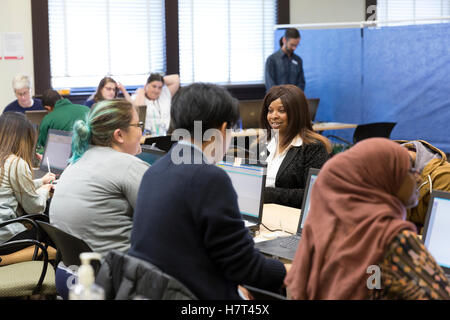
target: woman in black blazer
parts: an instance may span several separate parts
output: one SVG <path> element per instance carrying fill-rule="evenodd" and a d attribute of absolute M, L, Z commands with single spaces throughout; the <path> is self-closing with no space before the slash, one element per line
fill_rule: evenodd
<path fill-rule="evenodd" d="M 266 186 L 264 194 L 264 203 L 275 203 L 292 207 L 301 208 L 304 190 L 309 168 L 316 168 L 320 169 L 328 158 L 331 151 L 331 145 L 327 138 L 313 131 L 306 97 L 301 89 L 293 85 L 279 85 L 271 88 L 264 98 L 263 103 L 260 122 L 263 129 L 267 129 L 269 143 L 267 147 L 267 161 L 268 165 Z"/>

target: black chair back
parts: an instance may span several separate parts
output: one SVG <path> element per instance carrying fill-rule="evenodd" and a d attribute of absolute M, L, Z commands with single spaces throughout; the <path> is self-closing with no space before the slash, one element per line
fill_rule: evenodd
<path fill-rule="evenodd" d="M 358 125 L 355 130 L 353 137 L 353 142 L 354 144 L 362 140 L 369 138 L 375 137 L 379 137 L 390 138 L 390 135 L 393 129 L 397 122 L 378 122 L 376 123 L 371 123 Z"/>
<path fill-rule="evenodd" d="M 36 221 L 41 228 L 45 231 L 51 240 L 52 240 L 61 256 L 61 259 L 64 265 L 68 267 L 74 265 L 79 266 L 81 263 L 79 256 L 81 252 L 92 252 L 92 249 L 88 246 L 86 242 L 70 234 L 65 232 L 54 226 L 48 223 L 41 221 Z"/>

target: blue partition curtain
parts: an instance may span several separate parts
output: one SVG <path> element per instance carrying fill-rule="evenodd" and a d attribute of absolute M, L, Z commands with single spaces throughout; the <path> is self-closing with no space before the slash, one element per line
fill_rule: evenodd
<path fill-rule="evenodd" d="M 320 105 L 316 116 L 316 120 L 354 123 L 358 124 L 389 121 L 398 122 L 391 135 L 391 139 L 424 139 L 446 152 L 450 152 L 450 136 L 447 129 L 450 124 L 450 23 L 374 28 L 301 30 L 301 42 L 296 52 L 303 60 L 306 83 L 305 95 L 311 98 L 320 98 Z M 353 129 L 324 133 L 338 135 L 348 140 L 352 141 Z M 279 41 L 285 30 L 275 30 L 275 49 L 279 50 Z"/>

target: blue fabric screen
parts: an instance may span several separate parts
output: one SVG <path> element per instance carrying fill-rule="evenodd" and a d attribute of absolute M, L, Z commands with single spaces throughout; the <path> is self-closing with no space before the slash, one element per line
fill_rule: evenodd
<path fill-rule="evenodd" d="M 320 121 L 335 121 L 361 124 L 365 123 L 387 121 L 398 122 L 391 135 L 391 139 L 424 139 L 446 152 L 450 152 L 450 141 L 447 127 L 450 120 L 450 40 L 450 23 L 376 28 L 301 30 L 301 43 L 295 51 L 303 60 L 306 83 L 305 93 L 307 97 L 321 99 L 316 119 Z M 352 141 L 353 129 L 324 132 L 327 134 L 335 134 Z M 275 32 L 275 49 L 279 50 L 279 40 L 285 31 L 281 29 Z"/>

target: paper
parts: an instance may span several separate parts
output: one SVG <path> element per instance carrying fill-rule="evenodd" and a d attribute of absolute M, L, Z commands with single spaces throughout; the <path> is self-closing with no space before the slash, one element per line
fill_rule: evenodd
<path fill-rule="evenodd" d="M 24 58 L 24 45 L 23 34 L 19 32 L 12 32 L 8 33 L 2 33 L 3 60 L 13 59 L 18 59 L 20 60 Z"/>

